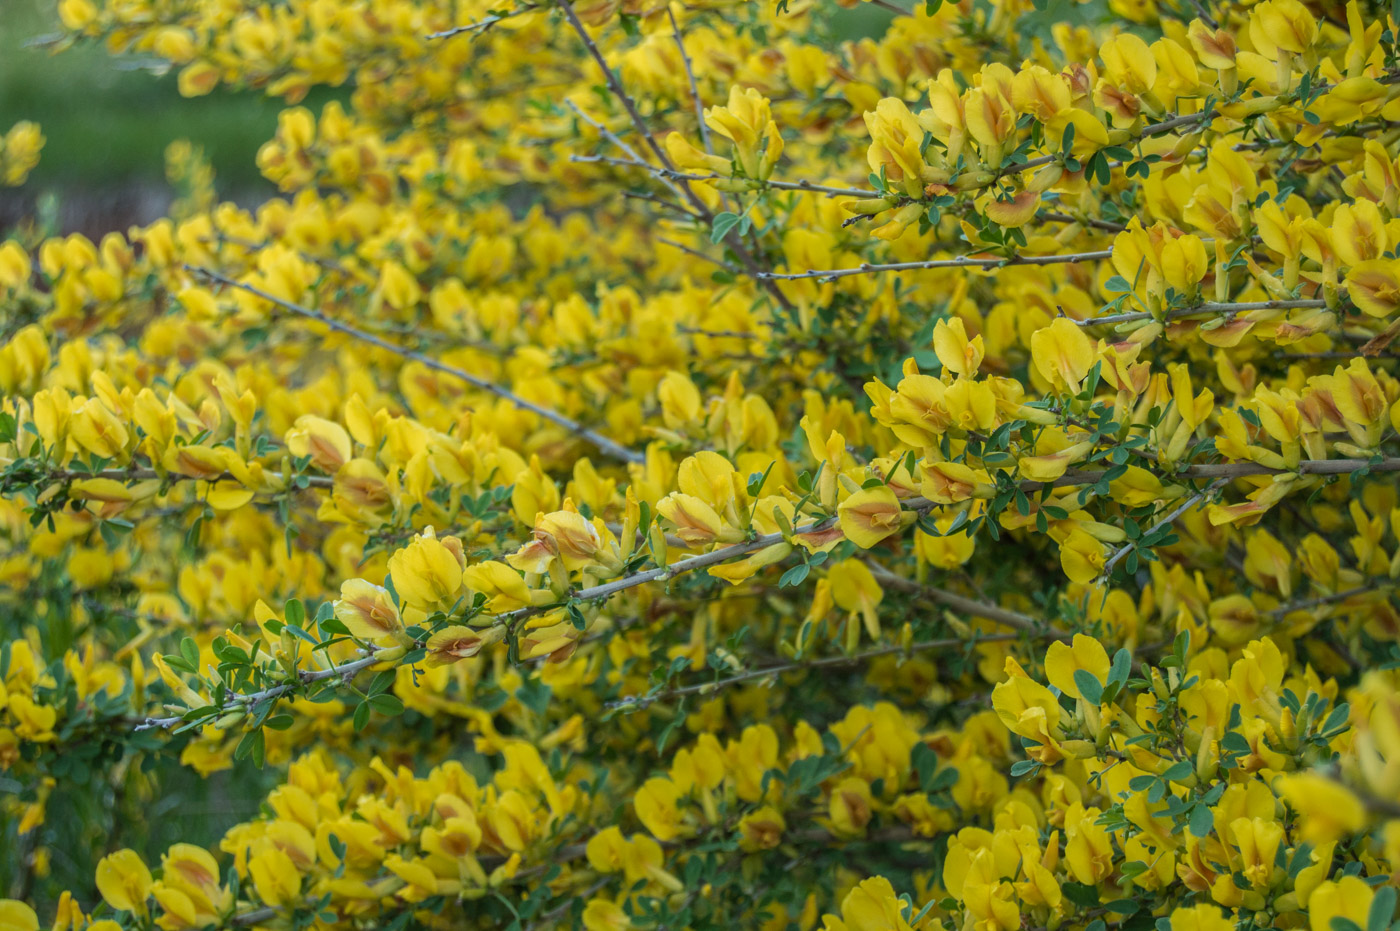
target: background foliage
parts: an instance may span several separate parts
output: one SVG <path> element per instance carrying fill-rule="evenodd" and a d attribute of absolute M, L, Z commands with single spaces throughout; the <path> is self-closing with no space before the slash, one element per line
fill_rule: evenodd
<path fill-rule="evenodd" d="M 469 0 L 61 1 L 44 46 L 6 59 L 0 183 L 25 192 L 108 182 L 160 162 L 176 195 L 166 218 L 122 231 L 65 232 L 49 198 L 0 245 L 0 587 L 1 928 L 459 927 L 946 929 L 1393 929 L 1400 858 L 1399 384 L 1391 373 L 1400 318 L 1400 69 L 1392 10 L 1371 3 L 868 3 L 526 3 L 499 9 Z M 6 32 L 32 28 L 23 5 Z"/>

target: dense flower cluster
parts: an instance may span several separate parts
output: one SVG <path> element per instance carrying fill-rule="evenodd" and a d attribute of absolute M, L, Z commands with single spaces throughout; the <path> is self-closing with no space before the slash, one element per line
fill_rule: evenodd
<path fill-rule="evenodd" d="M 0 625 L 0 826 L 5 830 L 0 929 L 443 927 L 964 931 L 1282 928 L 1391 931 L 1400 883 L 1400 392 L 1391 344 L 1400 333 L 1400 58 L 1390 7 L 1290 0 L 1171 2 L 846 4 L 557 0 L 499 8 L 476 0 L 59 0 L 62 38 L 169 62 L 185 94 L 254 87 L 289 104 L 257 162 L 282 195 L 252 211 L 216 201 L 207 164 L 188 144 L 166 154 L 180 198 L 167 220 L 94 241 L 24 232 L 0 245 Z M 5 179 L 23 180 L 42 140 L 26 123 L 5 138 Z M 239 812 L 196 802 L 198 786 L 237 784 L 255 797 Z M 352 88 L 316 113 L 300 104 L 317 84 Z"/>

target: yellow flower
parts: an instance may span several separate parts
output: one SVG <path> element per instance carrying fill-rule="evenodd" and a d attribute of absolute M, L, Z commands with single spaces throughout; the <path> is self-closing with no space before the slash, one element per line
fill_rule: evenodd
<path fill-rule="evenodd" d="M 915 551 L 920 559 L 938 569 L 949 570 L 965 564 L 970 560 L 976 549 L 976 540 L 968 534 L 965 528 L 953 534 L 948 533 L 954 519 L 952 515 L 934 520 L 936 526 L 942 534 L 936 537 L 919 530 L 915 532 Z"/>
<path fill-rule="evenodd" d="M 459 625 L 455 625 L 441 629 L 430 637 L 426 645 L 427 656 L 424 662 L 430 667 L 435 667 L 448 665 L 478 654 L 484 647 L 503 639 L 505 632 L 504 626 L 495 625 L 479 630 Z"/>
<path fill-rule="evenodd" d="M 664 421 L 668 429 L 679 430 L 700 419 L 703 413 L 702 401 L 698 390 L 692 381 L 682 373 L 671 371 L 662 378 L 657 390 L 658 398 L 661 404 Z"/>
<path fill-rule="evenodd" d="M 1215 905 L 1204 903 L 1189 907 L 1178 907 L 1170 915 L 1171 931 L 1234 931 L 1236 924 L 1234 920 L 1228 917 Z"/>
<path fill-rule="evenodd" d="M 707 125 L 717 133 L 733 142 L 738 161 L 746 176 L 755 179 L 767 179 L 783 149 L 782 139 L 771 116 L 769 100 L 753 88 L 742 89 L 735 83 L 730 88 L 727 106 L 705 109 L 703 114 Z"/>
<path fill-rule="evenodd" d="M 547 603 L 550 598 L 549 592 L 537 592 L 530 589 L 521 574 L 505 564 L 492 559 L 467 567 L 463 572 L 463 581 L 470 590 L 488 595 L 487 610 L 499 614 L 522 609 L 538 603 Z"/>
<path fill-rule="evenodd" d="M 1274 788 L 1280 798 L 1287 802 L 1297 815 L 1298 838 L 1317 846 L 1341 840 L 1362 831 L 1368 822 L 1365 807 L 1355 794 L 1338 782 L 1315 772 L 1300 772 L 1282 775 L 1275 781 Z"/>
<path fill-rule="evenodd" d="M 275 907 L 294 904 L 300 896 L 302 877 L 291 857 L 281 847 L 266 847 L 248 860 L 248 866 L 258 898 L 265 904 Z"/>
<path fill-rule="evenodd" d="M 786 829 L 786 822 L 781 813 L 772 807 L 766 806 L 741 817 L 737 830 L 741 849 L 751 853 L 776 848 L 782 841 L 783 834 Z"/>
<path fill-rule="evenodd" d="M 1123 32 L 1105 42 L 1100 49 L 1100 56 L 1104 63 L 1105 75 L 1108 81 L 1135 95 L 1140 95 L 1150 91 L 1156 80 L 1157 70 L 1156 62 L 1147 43 L 1133 33 Z"/>
<path fill-rule="evenodd" d="M 709 567 L 706 571 L 710 576 L 722 579 L 733 585 L 738 585 L 747 580 L 766 567 L 778 564 L 793 552 L 793 546 L 785 541 L 761 549 L 742 559 L 734 560 Z"/>
<path fill-rule="evenodd" d="M 1065 817 L 1066 842 L 1065 847 L 1065 861 L 1070 874 L 1079 882 L 1090 885 L 1095 885 L 1109 876 L 1114 868 L 1111 836 L 1103 826 L 1097 823 L 1098 809 L 1085 810 L 1076 806 Z"/>
<path fill-rule="evenodd" d="M 0 899 L 0 931 L 38 931 L 39 927 L 38 917 L 34 910 L 21 901 L 9 899 Z"/>
<path fill-rule="evenodd" d="M 653 778 L 646 781 L 633 797 L 633 804 L 637 817 L 657 839 L 663 842 L 670 841 L 689 833 L 684 825 L 678 804 L 682 795 L 673 782 L 664 778 Z"/>
<path fill-rule="evenodd" d="M 388 564 L 395 591 L 405 604 L 429 611 L 441 606 L 455 597 L 462 587 L 463 567 L 457 554 L 434 535 L 430 529 L 390 557 Z"/>
<path fill-rule="evenodd" d="M 657 502 L 657 512 L 675 527 L 675 535 L 690 546 L 703 546 L 722 540 L 733 543 L 742 539 L 742 534 L 730 528 L 726 524 L 709 504 L 696 496 L 675 492 Z"/>
<path fill-rule="evenodd" d="M 121 849 L 99 860 L 96 872 L 96 882 L 99 892 L 108 905 L 115 909 L 145 915 L 153 883 L 150 871 L 137 853 L 130 849 Z"/>
<path fill-rule="evenodd" d="M 1345 876 L 1338 880 L 1321 882 L 1309 897 L 1306 904 L 1311 931 L 1332 931 L 1332 920 L 1338 917 L 1348 919 L 1361 928 L 1368 928 L 1368 916 L 1372 900 L 1375 894 L 1371 886 L 1362 879 L 1355 876 Z"/>
<path fill-rule="evenodd" d="M 47 743 L 55 740 L 53 728 L 57 720 L 57 709 L 36 703 L 29 696 L 22 694 L 10 695 L 9 706 L 10 715 L 15 721 L 15 733 L 24 739 L 37 743 Z"/>
<path fill-rule="evenodd" d="M 1277 60 L 1281 52 L 1300 54 L 1309 50 L 1317 37 L 1318 29 L 1315 18 L 1299 0 L 1265 0 L 1253 8 L 1249 23 L 1250 37 L 1256 49 L 1267 57 Z"/>
<path fill-rule="evenodd" d="M 921 149 L 925 133 L 904 102 L 897 98 L 886 98 L 881 100 L 874 111 L 867 111 L 862 115 L 872 141 L 867 150 L 867 161 L 872 172 L 879 175 L 882 171 L 889 184 L 901 186 L 909 196 L 921 196 L 924 184 L 923 173 L 925 166 Z"/>
<path fill-rule="evenodd" d="M 831 594 L 839 608 L 862 617 L 867 633 L 873 641 L 879 638 L 880 629 L 877 608 L 883 598 L 883 591 L 866 565 L 858 559 L 849 559 L 834 565 L 828 574 Z"/>
<path fill-rule="evenodd" d="M 1023 226 L 1035 219 L 1040 203 L 1040 195 L 1037 191 L 1026 189 L 1005 197 L 988 195 L 981 203 L 983 213 L 992 221 L 1001 227 L 1014 228 Z"/>
<path fill-rule="evenodd" d="M 1347 271 L 1345 278 L 1347 293 L 1353 303 L 1365 313 L 1374 317 L 1384 317 L 1394 314 L 1400 307 L 1400 273 L 1394 261 L 1383 259 L 1372 259 L 1357 263 Z"/>
<path fill-rule="evenodd" d="M 606 899 L 596 898 L 590 900 L 583 910 L 582 919 L 586 931 L 626 931 L 634 926 L 623 909 L 617 904 Z"/>
<path fill-rule="evenodd" d="M 922 477 L 920 489 L 922 495 L 939 504 L 953 504 L 977 497 L 989 497 L 995 488 L 988 473 L 981 469 L 974 469 L 962 463 L 927 461 L 921 464 Z"/>
<path fill-rule="evenodd" d="M 1265 888 L 1270 882 L 1276 868 L 1275 858 L 1284 834 L 1283 826 L 1275 821 L 1258 818 L 1240 817 L 1229 823 L 1229 829 L 1240 852 L 1240 871 L 1255 888 Z"/>
<path fill-rule="evenodd" d="M 1094 345 L 1078 326 L 1067 318 L 1059 317 L 1049 326 L 1036 331 L 1031 338 L 1032 357 L 1038 373 L 1058 392 L 1075 393 L 1095 361 Z"/>
<path fill-rule="evenodd" d="M 666 137 L 665 144 L 667 155 L 678 168 L 685 170 L 700 170 L 726 176 L 730 174 L 731 162 L 718 156 L 708 154 L 695 146 L 678 132 L 672 132 Z"/>
<path fill-rule="evenodd" d="M 894 491 L 885 485 L 858 490 L 838 505 L 838 514 L 841 530 L 849 540 L 862 549 L 868 549 L 901 530 L 903 526 L 912 521 L 913 514 L 905 515 Z"/>
<path fill-rule="evenodd" d="M 1021 927 L 1021 917 L 1015 901 L 1015 890 L 1011 883 L 1004 883 L 994 850 L 984 847 L 972 852 L 966 871 L 961 880 L 961 895 L 970 915 L 976 919 L 979 927 L 1001 931 L 1014 931 Z"/>
<path fill-rule="evenodd" d="M 96 398 L 91 398 L 73 409 L 70 427 L 72 438 L 85 449 L 96 456 L 109 459 L 117 459 L 122 455 L 129 440 L 129 433 L 126 427 L 102 401 Z"/>
<path fill-rule="evenodd" d="M 889 880 L 880 875 L 859 882 L 844 898 L 841 905 L 842 922 L 846 931 L 912 931 L 903 913 L 903 904 L 897 896 Z"/>
<path fill-rule="evenodd" d="M 399 612 L 387 590 L 362 579 L 350 579 L 342 583 L 339 600 L 334 603 L 334 616 L 356 637 L 370 641 L 400 633 L 403 627 Z"/>
<path fill-rule="evenodd" d="M 933 334 L 934 350 L 944 368 L 955 374 L 969 377 L 976 376 L 985 354 L 985 345 L 980 334 L 969 340 L 964 322 L 961 317 L 952 317 L 946 320 L 941 319 L 936 323 Z"/>
<path fill-rule="evenodd" d="M 866 828 L 873 816 L 873 800 L 868 781 L 855 777 L 849 777 L 842 780 L 832 789 L 828 805 L 828 812 L 832 833 L 842 837 L 858 837 L 864 835 Z"/>
<path fill-rule="evenodd" d="M 311 415 L 303 415 L 297 419 L 294 428 L 286 433 L 284 440 L 288 449 L 294 456 L 309 457 L 314 465 L 326 474 L 334 474 L 350 459 L 352 452 L 350 436 L 342 425 Z"/>
<path fill-rule="evenodd" d="M 1070 645 L 1058 640 L 1051 644 L 1045 658 L 1045 671 L 1050 683 L 1067 696 L 1078 699 L 1083 697 L 1074 680 L 1074 671 L 1085 670 L 1102 684 L 1107 684 L 1110 671 L 1110 660 L 1104 647 L 1097 639 L 1081 634 L 1075 634 Z"/>
<path fill-rule="evenodd" d="M 91 0 L 62 0 L 59 4 L 59 17 L 64 27 L 75 32 L 82 32 L 97 19 L 98 9 Z"/>
<path fill-rule="evenodd" d="M 961 377 L 948 387 L 944 395 L 944 402 L 951 425 L 965 431 L 988 431 L 995 427 L 997 422 L 995 393 L 988 384 Z"/>
<path fill-rule="evenodd" d="M 1082 460 L 1093 451 L 1094 443 L 1086 441 L 1068 446 L 1064 449 L 1052 454 L 1040 456 L 1023 457 L 1018 462 L 1021 474 L 1027 479 L 1040 482 L 1052 482 L 1062 477 L 1070 466 Z"/>
<path fill-rule="evenodd" d="M 922 374 L 910 374 L 901 380 L 894 395 L 889 400 L 890 425 L 901 442 L 913 447 L 935 446 L 939 436 L 952 424 L 945 403 L 946 386 L 938 379 Z"/>
<path fill-rule="evenodd" d="M 1082 584 L 1090 583 L 1099 575 L 1107 561 L 1103 544 L 1084 530 L 1075 528 L 1061 544 L 1060 556 L 1062 569 L 1070 580 Z"/>
<path fill-rule="evenodd" d="M 1047 765 L 1057 762 L 1063 757 L 1058 741 L 1061 709 L 1053 694 L 1044 686 L 1027 678 L 1023 672 L 1011 676 L 992 690 L 993 709 L 1003 724 L 1013 733 L 1037 742 L 1039 746 L 1028 748 L 1026 755 Z"/>

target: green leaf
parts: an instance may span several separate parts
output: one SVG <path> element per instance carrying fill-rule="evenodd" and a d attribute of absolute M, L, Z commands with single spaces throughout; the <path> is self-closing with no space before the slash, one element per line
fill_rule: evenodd
<path fill-rule="evenodd" d="M 911 759 L 918 777 L 920 786 L 925 792 L 929 791 L 937 771 L 938 763 L 936 752 L 926 744 L 921 741 L 914 744 L 911 754 Z"/>
<path fill-rule="evenodd" d="M 515 697 L 525 706 L 537 714 L 543 715 L 547 709 L 552 697 L 552 689 L 537 678 L 528 680 L 516 690 Z"/>
<path fill-rule="evenodd" d="M 383 715 L 391 717 L 401 715 L 404 710 L 403 702 L 396 696 L 389 694 L 379 694 L 367 699 L 366 703 L 371 706 L 373 710 Z"/>
<path fill-rule="evenodd" d="M 1213 813 L 1208 805 L 1198 803 L 1192 811 L 1189 821 L 1189 827 L 1192 834 L 1198 838 L 1203 838 L 1209 835 L 1213 828 Z"/>
<path fill-rule="evenodd" d="M 1397 897 L 1397 892 L 1394 886 L 1386 885 L 1376 891 L 1369 910 L 1366 931 L 1386 931 L 1389 926 L 1394 915 Z"/>
<path fill-rule="evenodd" d="M 264 743 L 263 732 L 259 729 L 247 732 L 240 740 L 234 752 L 234 760 L 242 760 L 251 757 L 256 767 L 261 769 L 264 761 Z"/>
<path fill-rule="evenodd" d="M 1334 730 L 1341 728 L 1346 724 L 1350 714 L 1350 708 L 1348 703 L 1343 702 L 1336 707 L 1328 716 L 1321 730 L 1321 733 L 1327 734 Z"/>
<path fill-rule="evenodd" d="M 353 727 L 356 732 L 362 732 L 366 727 L 370 719 L 371 709 L 368 702 L 361 702 L 355 709 L 352 720 Z"/>
<path fill-rule="evenodd" d="M 285 620 L 290 625 L 294 625 L 299 628 L 304 626 L 306 617 L 306 612 L 303 603 L 298 599 L 293 598 L 286 601 L 284 609 Z"/>
<path fill-rule="evenodd" d="M 784 572 L 779 580 L 779 588 L 800 585 L 806 578 L 809 572 L 809 566 L 805 563 L 793 567 Z"/>
<path fill-rule="evenodd" d="M 183 657 L 173 654 L 163 654 L 162 657 L 166 664 L 173 668 L 188 673 L 193 674 L 197 671 L 187 663 Z"/>
<path fill-rule="evenodd" d="M 1099 893 L 1094 886 L 1076 882 L 1064 882 L 1062 886 L 1062 891 L 1065 897 L 1075 904 L 1087 908 L 1096 907 L 1099 903 Z"/>
<path fill-rule="evenodd" d="M 1099 680 L 1085 669 L 1075 669 L 1073 676 L 1074 682 L 1082 697 L 1090 703 L 1096 705 L 1100 703 L 1102 699 L 1103 687 Z"/>
<path fill-rule="evenodd" d="M 387 692 L 394 682 L 396 678 L 396 674 L 394 670 L 384 670 L 376 674 L 369 687 L 366 693 L 367 698 L 372 698 L 377 695 Z"/>
<path fill-rule="evenodd" d="M 197 643 L 190 637 L 186 637 L 181 640 L 180 651 L 191 672 L 197 672 L 199 668 L 199 651 Z"/>
<path fill-rule="evenodd" d="M 1130 651 L 1125 648 L 1120 648 L 1114 656 L 1109 673 L 1109 684 L 1121 687 L 1126 684 L 1131 671 L 1132 655 Z"/>
<path fill-rule="evenodd" d="M 712 224 L 711 239 L 713 243 L 717 244 L 724 240 L 740 223 L 740 216 L 731 212 L 726 211 L 715 215 Z"/>
<path fill-rule="evenodd" d="M 1242 734 L 1232 731 L 1223 736 L 1221 740 L 1221 745 L 1223 749 L 1235 754 L 1246 754 L 1250 752 L 1251 748 L 1247 739 Z"/>

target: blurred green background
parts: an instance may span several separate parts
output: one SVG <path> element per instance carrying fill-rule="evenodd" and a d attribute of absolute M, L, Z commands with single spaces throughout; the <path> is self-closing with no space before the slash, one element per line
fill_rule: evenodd
<path fill-rule="evenodd" d="M 220 196 L 255 205 L 274 190 L 258 174 L 254 159 L 259 146 L 273 135 L 281 103 L 253 93 L 219 92 L 203 98 L 185 99 L 178 94 L 175 73 L 153 73 L 150 62 L 134 56 L 114 57 L 101 45 L 87 44 L 56 55 L 34 42 L 56 31 L 56 0 L 0 0 L 0 133 L 21 119 L 39 123 L 47 140 L 39 165 L 21 189 L 0 191 L 0 230 L 11 225 L 51 195 L 60 232 L 81 229 L 90 234 L 152 220 L 162 214 L 171 197 L 164 173 L 164 151 L 171 142 L 184 138 L 202 147 L 215 171 Z"/>
<path fill-rule="evenodd" d="M 253 162 L 258 147 L 275 129 L 279 103 L 251 94 L 226 93 L 189 101 L 178 95 L 174 73 L 157 76 L 136 57 L 114 58 L 101 45 L 89 44 L 57 54 L 29 43 L 56 31 L 55 0 L 3 0 L 0 4 L 0 126 L 27 118 L 41 123 L 48 142 L 43 159 L 31 179 L 43 185 L 116 184 L 135 178 L 162 178 L 164 147 L 182 136 L 204 145 L 219 176 L 236 185 L 256 184 L 260 180 Z"/>

